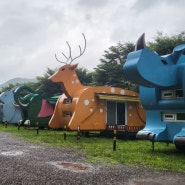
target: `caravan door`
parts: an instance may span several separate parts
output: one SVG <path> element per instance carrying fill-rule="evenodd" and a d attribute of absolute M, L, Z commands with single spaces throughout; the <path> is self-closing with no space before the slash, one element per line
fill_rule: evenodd
<path fill-rule="evenodd" d="M 107 101 L 107 125 L 125 125 L 126 123 L 126 102 L 121 102 L 111 101 Z"/>

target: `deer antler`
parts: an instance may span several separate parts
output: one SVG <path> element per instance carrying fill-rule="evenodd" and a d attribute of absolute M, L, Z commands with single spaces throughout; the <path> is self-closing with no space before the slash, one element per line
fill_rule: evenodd
<path fill-rule="evenodd" d="M 69 49 L 69 57 L 67 57 L 62 51 L 62 55 L 67 59 L 66 62 L 60 61 L 57 57 L 55 53 L 55 56 L 56 60 L 61 63 L 67 64 L 70 59 L 70 63 L 69 64 L 73 63 L 71 62 L 73 61 L 81 56 L 82 56 L 85 51 L 86 47 L 86 39 L 84 34 L 82 33 L 84 40 L 84 47 L 83 52 L 80 45 L 79 46 L 80 54 L 74 58 L 72 58 L 71 52 L 71 48 L 70 44 L 66 41 L 67 44 Z"/>
<path fill-rule="evenodd" d="M 72 62 L 73 61 L 81 56 L 82 56 L 85 51 L 86 47 L 86 39 L 84 33 L 82 33 L 82 35 L 84 39 L 84 47 L 83 52 L 80 45 L 79 46 L 80 54 L 74 58 L 72 58 L 72 57 L 71 55 L 71 60 L 70 65 Z"/>
<path fill-rule="evenodd" d="M 66 63 L 70 60 L 68 59 L 71 59 L 71 48 L 68 42 L 66 41 L 67 44 L 69 48 L 69 57 L 67 57 L 62 51 L 62 55 L 67 59 L 66 62 L 63 62 L 58 59 L 55 53 L 55 56 L 56 60 L 61 63 L 68 64 Z"/>

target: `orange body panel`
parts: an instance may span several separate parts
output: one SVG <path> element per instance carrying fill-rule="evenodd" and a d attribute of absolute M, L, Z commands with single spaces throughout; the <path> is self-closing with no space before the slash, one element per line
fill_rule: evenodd
<path fill-rule="evenodd" d="M 144 128 L 146 119 L 146 115 L 145 111 L 142 106 L 140 102 L 127 102 L 127 123 L 129 130 L 127 131 L 133 132 L 137 131 L 143 128 Z"/>
<path fill-rule="evenodd" d="M 69 65 L 69 64 L 62 67 L 53 75 L 49 79 L 55 82 L 61 82 L 61 86 L 64 94 L 60 96 L 56 104 L 55 108 L 54 113 L 49 123 L 49 127 L 54 128 L 62 128 L 66 127 L 71 130 L 77 130 L 78 126 L 80 126 L 80 130 L 106 130 L 106 120 L 107 110 L 106 103 L 102 103 L 102 102 L 94 93 L 101 93 L 119 95 L 123 96 L 138 97 L 138 93 L 125 89 L 103 86 L 98 87 L 84 86 L 81 84 L 76 74 L 75 69 L 78 65 Z M 127 102 L 127 118 L 129 119 L 126 121 L 132 125 L 136 124 L 134 125 L 144 126 L 145 118 L 145 112 L 139 102 Z"/>

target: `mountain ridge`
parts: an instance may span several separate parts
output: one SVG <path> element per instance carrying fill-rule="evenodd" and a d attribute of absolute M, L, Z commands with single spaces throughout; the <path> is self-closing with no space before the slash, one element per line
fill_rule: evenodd
<path fill-rule="evenodd" d="M 0 85 L 0 90 L 4 87 L 6 87 L 11 84 L 16 85 L 14 84 L 20 83 L 33 82 L 37 82 L 37 79 L 32 79 L 26 78 L 16 77 L 18 78 L 13 78 L 1 84 Z"/>

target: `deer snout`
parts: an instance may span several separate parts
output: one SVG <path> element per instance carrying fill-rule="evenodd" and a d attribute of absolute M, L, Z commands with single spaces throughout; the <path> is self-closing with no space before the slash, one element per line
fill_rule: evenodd
<path fill-rule="evenodd" d="M 58 82 L 56 77 L 56 73 L 54 74 L 48 78 L 48 80 L 54 82 Z"/>

